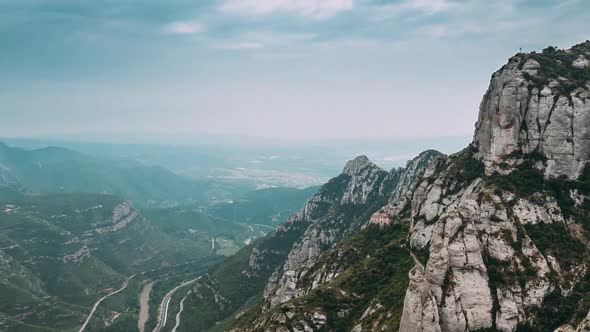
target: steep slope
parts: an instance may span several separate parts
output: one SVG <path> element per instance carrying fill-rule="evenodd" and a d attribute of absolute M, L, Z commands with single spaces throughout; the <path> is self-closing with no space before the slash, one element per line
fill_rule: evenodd
<path fill-rule="evenodd" d="M 375 212 L 386 203 L 394 190 L 403 182 L 406 186 L 423 171 L 427 161 L 437 156 L 439 152 L 429 151 L 410 163 L 406 169 L 396 169 L 389 173 L 380 169 L 363 156 L 350 161 L 345 167 L 342 174 L 328 182 L 308 202 L 305 207 L 270 234 L 245 248 L 212 271 L 206 280 L 196 285 L 190 298 L 189 310 L 183 316 L 181 329 L 187 330 L 196 329 L 203 330 L 212 326 L 245 305 L 254 305 L 257 312 L 273 307 L 309 290 L 296 290 L 289 287 L 304 275 L 293 269 L 310 263 L 323 252 L 328 250 L 345 237 L 357 233 Z"/>
<path fill-rule="evenodd" d="M 309 331 L 316 330 L 349 331 L 361 321 L 379 318 L 394 326 L 401 318 L 403 307 L 403 298 L 407 285 L 407 274 L 414 264 L 409 252 L 404 246 L 407 233 L 407 226 L 398 224 L 380 229 L 378 225 L 371 225 L 346 240 L 339 243 L 334 248 L 319 256 L 299 280 L 297 287 L 306 290 L 306 294 L 261 313 L 260 308 L 255 306 L 244 310 L 236 315 L 217 330 L 272 331 Z"/>
<path fill-rule="evenodd" d="M 78 327 L 94 302 L 114 288 L 118 288 L 127 277 L 133 274 L 185 262 L 197 258 L 193 253 L 204 252 L 191 241 L 178 241 L 167 236 L 142 216 L 129 201 L 113 196 L 92 194 L 54 194 L 19 199 L 9 202 L 3 202 L 0 206 L 0 299 L 0 329 L 14 329 L 29 323 L 28 330 L 37 330 L 42 326 L 61 329 Z"/>
<path fill-rule="evenodd" d="M 291 269 L 284 271 L 289 282 L 284 293 L 291 296 L 277 299 L 276 293 L 268 293 L 269 287 L 276 287 L 277 283 L 272 277 L 267 284 L 264 301 L 260 305 L 241 311 L 227 322 L 220 330 L 260 331 L 349 330 L 363 321 L 369 322 L 374 314 L 394 326 L 398 325 L 403 307 L 403 296 L 407 283 L 407 274 L 413 263 L 413 259 L 405 244 L 410 222 L 409 215 L 409 200 L 424 177 L 432 176 L 434 166 L 444 162 L 446 157 L 435 151 L 426 151 L 408 163 L 405 168 L 395 169 L 389 174 L 392 184 L 388 197 L 380 201 L 380 209 L 374 208 L 366 211 L 362 218 L 362 232 L 356 229 L 326 251 L 308 258 L 304 264 L 284 264 Z M 388 211 L 398 211 L 398 219 L 391 218 Z M 391 310 L 385 315 L 376 314 L 377 311 L 384 311 Z M 282 291 L 284 286 L 279 283 L 278 291 Z"/>
<path fill-rule="evenodd" d="M 390 197 L 395 197 L 408 188 L 412 188 L 415 184 L 416 179 L 419 179 L 426 166 L 433 159 L 440 153 L 433 151 L 428 151 L 409 162 L 406 168 L 396 169 L 389 173 L 384 184 L 380 187 L 378 192 L 381 199 L 368 206 L 364 202 L 361 195 L 355 202 L 361 203 L 352 207 L 354 214 L 359 217 L 349 227 L 342 227 L 337 215 L 329 215 L 324 221 L 315 223 L 307 229 L 304 238 L 292 248 L 283 267 L 275 272 L 267 284 L 264 295 L 267 308 L 272 308 L 293 298 L 303 295 L 313 288 L 307 287 L 303 288 L 297 287 L 301 278 L 308 274 L 307 269 L 313 265 L 316 256 L 344 238 L 357 232 L 386 201 Z M 374 183 L 370 181 L 363 184 L 356 184 L 356 188 L 375 188 Z M 334 276 L 327 275 L 315 283 L 329 280 Z M 341 201 L 346 201 L 350 197 L 344 196 Z M 348 164 L 343 173 L 347 175 Z"/>
<path fill-rule="evenodd" d="M 502 173 L 501 165 L 507 164 L 514 165 L 523 162 L 519 154 L 540 153 L 546 160 L 541 169 L 545 175 L 554 177 L 565 175 L 572 179 L 577 178 L 582 172 L 587 161 L 590 157 L 590 105 L 588 101 L 590 90 L 590 68 L 588 64 L 590 43 L 586 42 L 575 46 L 568 50 L 558 50 L 552 47 L 547 48 L 541 53 L 518 54 L 510 59 L 508 64 L 494 74 L 489 87 L 482 101 L 474 138 L 474 144 L 478 149 L 478 156 L 486 165 L 488 175 L 495 171 Z"/>
<path fill-rule="evenodd" d="M 306 202 L 311 197 L 319 190 L 320 186 L 314 186 L 305 189 L 289 188 L 277 187 L 279 188 L 268 188 L 252 191 L 237 197 L 226 203 L 212 206 L 208 209 L 208 213 L 215 217 L 227 220 L 240 220 L 249 223 L 254 223 L 271 226 L 275 226 L 283 222 L 290 216 L 298 211 Z"/>
<path fill-rule="evenodd" d="M 451 169 L 440 172 L 433 184 L 425 183 L 423 192 L 415 196 L 412 206 L 415 226 L 412 230 L 412 250 L 427 249 L 429 256 L 424 270 L 417 266 L 412 272 L 401 327 L 405 331 L 441 330 L 445 331 L 474 330 L 488 328 L 504 331 L 515 331 L 518 327 L 541 331 L 550 330 L 570 320 L 576 322 L 588 312 L 590 295 L 587 282 L 589 213 L 586 197 L 589 193 L 587 163 L 590 150 L 587 139 L 590 87 L 588 83 L 590 67 L 575 65 L 590 54 L 590 41 L 564 52 L 550 48 L 539 54 L 519 54 L 493 76 L 489 89 L 482 102 L 474 139 L 474 158 L 483 162 L 487 176 L 483 174 L 461 187 Z M 461 188 L 456 193 L 451 188 Z"/>
<path fill-rule="evenodd" d="M 158 208 L 142 209 L 143 214 L 155 225 L 159 227 L 163 232 L 179 240 L 187 240 L 206 244 L 208 253 L 213 238 L 215 243 L 213 252 L 228 256 L 234 253 L 242 247 L 265 235 L 275 228 L 271 225 L 286 221 L 289 216 L 304 206 L 305 202 L 317 191 L 317 186 L 305 189 L 287 188 L 274 188 L 262 189 L 247 193 L 242 197 L 205 207 L 201 205 L 185 205 L 169 208 Z"/>
<path fill-rule="evenodd" d="M 590 212 L 590 168 L 586 167 L 590 150 L 587 133 L 590 99 L 590 41 L 565 51 L 548 48 L 541 53 L 519 54 L 493 76 L 490 86 L 482 101 L 473 143 L 470 147 L 452 156 L 434 158 L 412 187 L 401 187 L 371 220 L 372 225 L 356 236 L 346 238 L 328 252 L 289 266 L 286 272 L 288 296 L 276 301 L 276 295 L 266 296 L 266 307 L 272 309 L 260 315 L 248 310 L 226 325 L 236 330 L 255 331 L 274 331 L 351 330 L 356 332 L 373 330 L 426 331 L 563 331 L 583 330 L 588 324 L 587 314 L 590 308 L 589 248 Z M 401 277 L 410 257 L 415 262 L 406 279 Z M 383 243 L 378 249 L 364 246 L 368 238 Z M 399 240 L 400 232 L 407 236 L 406 252 Z M 408 285 L 404 296 L 399 291 L 399 283 Z M 375 257 L 379 257 L 381 269 L 389 272 L 381 274 Z M 383 250 L 393 250 L 384 257 Z M 271 278 L 269 287 L 277 283 Z M 366 275 L 366 282 L 357 281 Z"/>

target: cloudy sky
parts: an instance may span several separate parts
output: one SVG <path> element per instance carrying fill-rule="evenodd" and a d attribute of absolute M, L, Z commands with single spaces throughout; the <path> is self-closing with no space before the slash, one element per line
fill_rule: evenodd
<path fill-rule="evenodd" d="M 590 38 L 590 5 L 584 0 L 196 0 L 0 0 L 0 136 L 86 137 L 96 139 L 158 140 L 193 139 L 207 135 L 240 137 L 251 136 L 290 141 L 367 138 L 424 138 L 471 135 L 480 100 L 488 84 L 490 75 L 519 50 L 539 50 L 551 44 L 563 48 Z"/>

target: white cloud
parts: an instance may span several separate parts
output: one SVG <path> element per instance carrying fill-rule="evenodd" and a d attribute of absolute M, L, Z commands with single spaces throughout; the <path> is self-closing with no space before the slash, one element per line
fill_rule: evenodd
<path fill-rule="evenodd" d="M 243 34 L 243 38 L 247 40 L 255 40 L 262 43 L 266 44 L 279 45 L 292 45 L 298 43 L 305 42 L 311 40 L 315 37 L 315 34 L 307 33 L 297 33 L 279 32 L 273 31 L 255 30 L 253 31 L 248 31 Z"/>
<path fill-rule="evenodd" d="M 220 49 L 237 50 L 246 50 L 259 49 L 264 47 L 265 46 L 261 43 L 255 42 L 234 42 L 236 43 L 232 43 L 216 45 L 215 47 Z"/>
<path fill-rule="evenodd" d="M 397 2 L 392 2 L 374 7 L 378 9 L 370 12 L 370 17 L 375 21 L 381 21 L 393 18 L 394 17 L 402 17 L 406 20 L 410 20 L 416 18 L 413 14 L 427 15 L 431 15 L 445 12 L 458 11 L 469 5 L 469 3 L 464 2 L 460 3 L 447 0 L 405 0 Z"/>
<path fill-rule="evenodd" d="M 413 8 L 430 14 L 439 12 L 447 10 L 452 4 L 447 0 L 409 0 L 408 2 L 409 6 Z"/>
<path fill-rule="evenodd" d="M 352 9 L 355 4 L 355 0 L 225 0 L 221 7 L 222 11 L 242 13 L 249 15 L 265 15 L 277 12 L 288 12 L 297 14 L 305 17 L 318 19 L 327 18 L 335 15 L 340 12 Z"/>
<path fill-rule="evenodd" d="M 192 21 L 178 21 L 167 24 L 164 29 L 167 33 L 174 34 L 196 34 L 204 31 L 203 25 L 198 22 Z"/>
<path fill-rule="evenodd" d="M 296 33 L 283 33 L 271 31 L 247 31 L 240 34 L 236 39 L 232 40 L 223 41 L 213 44 L 213 48 L 235 50 L 249 50 L 265 48 L 279 48 L 290 47 L 294 45 L 306 42 L 313 39 L 315 36 L 314 34 Z"/>
<path fill-rule="evenodd" d="M 520 30 L 541 24 L 546 19 L 541 17 L 537 18 L 521 19 L 517 20 L 509 18 L 497 17 L 495 16 L 488 19 L 482 19 L 478 21 L 470 19 L 463 21 L 457 21 L 441 24 L 433 24 L 422 27 L 418 32 L 420 34 L 435 38 L 458 37 L 469 35 L 494 34 L 503 33 L 510 31 Z"/>

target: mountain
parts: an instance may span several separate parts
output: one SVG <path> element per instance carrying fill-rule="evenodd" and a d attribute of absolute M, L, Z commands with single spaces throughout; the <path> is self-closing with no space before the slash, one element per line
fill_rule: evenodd
<path fill-rule="evenodd" d="M 304 189 L 288 188 L 271 188 L 256 190 L 245 194 L 235 199 L 205 207 L 189 205 L 167 208 L 151 208 L 142 210 L 146 217 L 167 234 L 177 239 L 195 241 L 211 247 L 211 239 L 214 239 L 214 250 L 217 254 L 229 256 L 245 245 L 273 230 L 277 224 L 286 221 L 287 217 L 295 212 L 303 206 L 308 198 L 318 190 L 317 186 Z"/>
<path fill-rule="evenodd" d="M 341 174 L 324 185 L 307 203 L 301 210 L 267 236 L 242 249 L 238 253 L 212 269 L 204 279 L 195 284 L 193 292 L 187 300 L 188 304 L 184 312 L 180 330 L 204 330 L 211 327 L 245 305 L 255 304 L 258 309 L 274 306 L 298 295 L 291 293 L 290 285 L 297 282 L 297 276 L 292 273 L 295 268 L 309 262 L 336 243 L 350 235 L 358 232 L 372 214 L 385 204 L 392 193 L 402 192 L 404 188 L 414 186 L 418 177 L 430 160 L 441 154 L 434 151 L 427 151 L 407 164 L 406 168 L 395 169 L 391 172 L 384 171 L 371 162 L 364 156 L 358 157 L 347 164 Z"/>
<path fill-rule="evenodd" d="M 246 222 L 255 223 L 271 226 L 275 226 L 280 223 L 284 222 L 288 217 L 296 212 L 305 204 L 306 200 L 319 190 L 320 186 L 313 186 L 304 189 L 290 188 L 268 188 L 252 191 L 221 204 L 212 205 L 209 209 L 208 213 L 215 217 L 227 220 L 241 220 Z"/>
<path fill-rule="evenodd" d="M 175 286 L 202 273 L 209 265 L 234 252 L 273 229 L 272 220 L 284 221 L 287 215 L 298 210 L 317 189 L 270 188 L 246 193 L 236 200 L 204 207 L 200 205 L 185 205 L 176 207 L 136 209 L 131 201 L 114 195 L 73 193 L 26 195 L 16 191 L 7 193 L 0 201 L 0 331 L 22 331 L 69 330 L 81 327 L 95 302 L 125 284 L 125 289 L 100 304 L 86 327 L 86 331 L 128 331 L 136 327 L 140 314 L 138 295 L 145 285 L 151 283 L 153 287 L 148 299 L 152 306 L 147 328 L 154 326 L 158 301 Z M 228 214 L 234 205 L 238 206 L 236 213 Z M 178 305 L 174 298 L 171 305 Z"/>
<path fill-rule="evenodd" d="M 207 203 L 212 197 L 220 199 L 251 190 L 252 186 L 234 181 L 232 182 L 195 180 L 179 176 L 164 168 L 155 166 L 146 166 L 137 162 L 95 158 L 72 150 L 56 147 L 50 147 L 32 150 L 12 148 L 0 142 L 0 188 L 14 188 L 31 193 L 71 192 L 114 194 L 130 198 L 136 203 L 142 205 L 171 205 L 195 201 Z"/>
<path fill-rule="evenodd" d="M 211 258 L 201 253 L 209 253 L 208 242 L 202 248 L 194 241 L 182 241 L 171 237 L 162 232 L 133 207 L 132 202 L 114 196 L 93 194 L 52 194 L 19 199 L 0 203 L 0 299 L 0 330 L 11 330 L 20 328 L 27 331 L 42 330 L 41 326 L 62 329 L 69 329 L 80 325 L 94 302 L 114 288 L 120 286 L 127 277 L 192 261 L 195 265 L 204 264 Z"/>
<path fill-rule="evenodd" d="M 193 323 L 200 322 L 199 329 L 243 331 L 546 331 L 587 331 L 590 326 L 590 277 L 589 269 L 590 219 L 590 169 L 587 165 L 590 153 L 590 40 L 565 51 L 550 47 L 539 53 L 517 54 L 493 76 L 481 103 L 473 141 L 466 149 L 449 156 L 427 151 L 409 163 L 406 168 L 387 173 L 374 167 L 366 158 L 358 158 L 346 165 L 343 174 L 324 185 L 306 206 L 275 231 L 213 268 L 205 281 L 193 286 L 189 311 L 184 316 L 188 325 L 180 325 L 187 332 Z"/>

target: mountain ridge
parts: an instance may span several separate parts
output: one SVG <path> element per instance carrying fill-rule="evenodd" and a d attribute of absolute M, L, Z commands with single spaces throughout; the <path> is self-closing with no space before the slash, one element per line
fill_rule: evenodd
<path fill-rule="evenodd" d="M 18 188 L 31 195 L 57 192 L 104 193 L 128 197 L 139 205 L 145 206 L 190 203 L 197 201 L 206 202 L 212 197 L 225 197 L 230 193 L 244 191 L 247 185 L 239 184 L 227 185 L 222 182 L 196 180 L 178 175 L 165 168 L 157 166 L 147 166 L 135 161 L 115 160 L 106 160 L 94 157 L 68 149 L 56 147 L 49 147 L 31 150 L 10 147 L 4 144 L 0 152 L 0 188 L 7 187 Z"/>
<path fill-rule="evenodd" d="M 219 329 L 237 331 L 298 331 L 347 330 L 354 331 L 397 330 L 406 332 L 445 331 L 582 331 L 587 324 L 590 307 L 590 284 L 588 280 L 590 229 L 590 168 L 586 166 L 590 152 L 585 128 L 590 128 L 590 74 L 590 41 L 566 50 L 546 49 L 541 53 L 518 54 L 493 75 L 482 101 L 473 141 L 466 149 L 452 155 L 436 155 L 425 162 L 410 162 L 404 171 L 392 170 L 386 177 L 397 184 L 382 192 L 381 206 L 356 212 L 367 215 L 363 223 L 349 230 L 341 229 L 335 231 L 343 236 L 326 241 L 334 230 L 328 221 L 320 227 L 311 222 L 300 241 L 295 243 L 281 268 L 275 269 L 258 304 L 242 309 L 226 320 Z M 381 237 L 385 247 L 396 252 L 397 261 L 388 261 L 392 268 L 406 266 L 408 274 L 397 272 L 381 274 L 379 262 L 370 260 L 371 256 L 383 257 L 379 248 L 367 248 L 363 243 Z M 377 290 L 362 282 L 360 273 L 374 276 Z M 392 303 L 382 292 L 403 300 Z M 314 243 L 330 243 L 321 250 Z M 366 253 L 358 257 L 351 253 L 355 250 Z M 362 157 L 353 166 L 367 163 Z M 406 290 L 400 294 L 400 283 L 405 284 Z M 355 189 L 367 184 L 357 183 Z"/>

